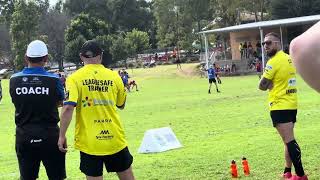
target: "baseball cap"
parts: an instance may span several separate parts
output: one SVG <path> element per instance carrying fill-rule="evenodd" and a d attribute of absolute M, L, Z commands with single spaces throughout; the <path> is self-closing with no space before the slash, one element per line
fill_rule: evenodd
<path fill-rule="evenodd" d="M 92 58 L 102 54 L 102 50 L 99 44 L 94 40 L 89 40 L 85 42 L 82 46 L 80 51 L 81 55 L 82 56 L 86 58 Z"/>
<path fill-rule="evenodd" d="M 28 45 L 26 54 L 28 58 L 29 57 L 31 58 L 42 57 L 48 55 L 48 50 L 46 45 L 43 41 L 37 40 L 32 41 L 29 45 Z"/>

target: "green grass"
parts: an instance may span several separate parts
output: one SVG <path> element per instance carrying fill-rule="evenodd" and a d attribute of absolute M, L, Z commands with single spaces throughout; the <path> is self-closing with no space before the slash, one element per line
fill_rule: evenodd
<path fill-rule="evenodd" d="M 269 180 L 278 179 L 283 170 L 284 165 L 283 150 L 283 145 L 279 136 L 272 126 L 267 107 L 267 93 L 257 90 L 258 76 L 227 77 L 222 78 L 221 93 L 207 94 L 208 83 L 206 79 L 195 76 L 191 71 L 196 65 L 192 64 L 184 65 L 182 70 L 176 70 L 176 66 L 159 66 L 155 68 L 128 70 L 129 73 L 137 82 L 141 91 L 129 93 L 125 110 L 120 111 L 130 149 L 134 157 L 133 171 L 137 179 L 141 180 L 202 179 L 214 180 L 219 179 L 230 179 L 229 169 L 231 160 L 236 159 L 241 179 L 260 179 Z M 312 90 L 299 78 L 299 101 L 298 122 L 295 129 L 296 138 L 302 150 L 302 157 L 306 172 L 312 180 L 320 179 L 320 172 L 318 148 L 319 144 L 320 116 L 319 112 L 320 100 L 319 94 Z M 4 79 L 2 83 L 4 90 L 4 98 L 0 106 L 0 180 L 18 179 L 19 173 L 14 146 L 15 127 L 14 122 L 14 109 L 8 93 L 8 81 Z M 145 131 L 152 128 L 157 128 L 170 126 L 183 146 L 183 148 L 155 154 L 141 154 L 137 153 Z M 71 124 L 68 133 L 69 151 L 67 155 L 67 175 L 69 180 L 85 179 L 79 168 L 79 152 L 73 148 L 73 136 L 74 124 Z M 240 160 L 243 155 L 247 157 L 252 174 L 248 177 L 243 176 Z M 46 179 L 45 170 L 41 167 L 39 180 Z M 117 179 L 116 174 L 105 174 L 105 179 Z"/>

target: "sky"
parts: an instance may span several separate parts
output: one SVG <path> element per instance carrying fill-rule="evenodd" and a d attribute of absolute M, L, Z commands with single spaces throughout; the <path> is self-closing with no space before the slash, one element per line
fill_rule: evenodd
<path fill-rule="evenodd" d="M 55 5 L 58 0 L 49 0 L 49 2 L 51 6 Z"/>

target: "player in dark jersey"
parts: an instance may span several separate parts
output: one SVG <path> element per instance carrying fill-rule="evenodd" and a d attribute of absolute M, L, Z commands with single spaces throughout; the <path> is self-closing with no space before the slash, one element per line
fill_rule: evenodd
<path fill-rule="evenodd" d="M 29 66 L 25 68 L 20 72 L 13 75 L 10 80 L 10 93 L 15 109 L 16 139 L 16 151 L 19 167 L 21 179 L 34 180 L 38 178 L 38 174 L 41 160 L 46 170 L 47 174 L 49 180 L 61 180 L 66 178 L 65 163 L 65 154 L 58 149 L 59 128 L 57 124 L 59 123 L 58 105 L 61 104 L 64 98 L 64 92 L 63 87 L 57 75 L 51 74 L 45 71 L 44 66 L 48 59 L 48 51 L 44 42 L 37 40 L 35 40 L 28 45 L 25 59 Z"/>

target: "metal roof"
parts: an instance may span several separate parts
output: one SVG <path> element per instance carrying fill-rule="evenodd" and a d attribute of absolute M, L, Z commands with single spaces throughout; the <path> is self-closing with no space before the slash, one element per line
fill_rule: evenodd
<path fill-rule="evenodd" d="M 241 30 L 256 29 L 268 27 L 272 27 L 277 26 L 277 27 L 281 26 L 282 27 L 286 26 L 290 26 L 306 24 L 319 21 L 320 19 L 320 15 L 313 15 L 311 16 L 306 16 L 293 18 L 281 19 L 276 20 L 264 21 L 257 22 L 244 24 L 238 25 L 222 28 L 204 31 L 199 32 L 199 34 L 217 33 L 228 32 L 239 31 Z"/>

